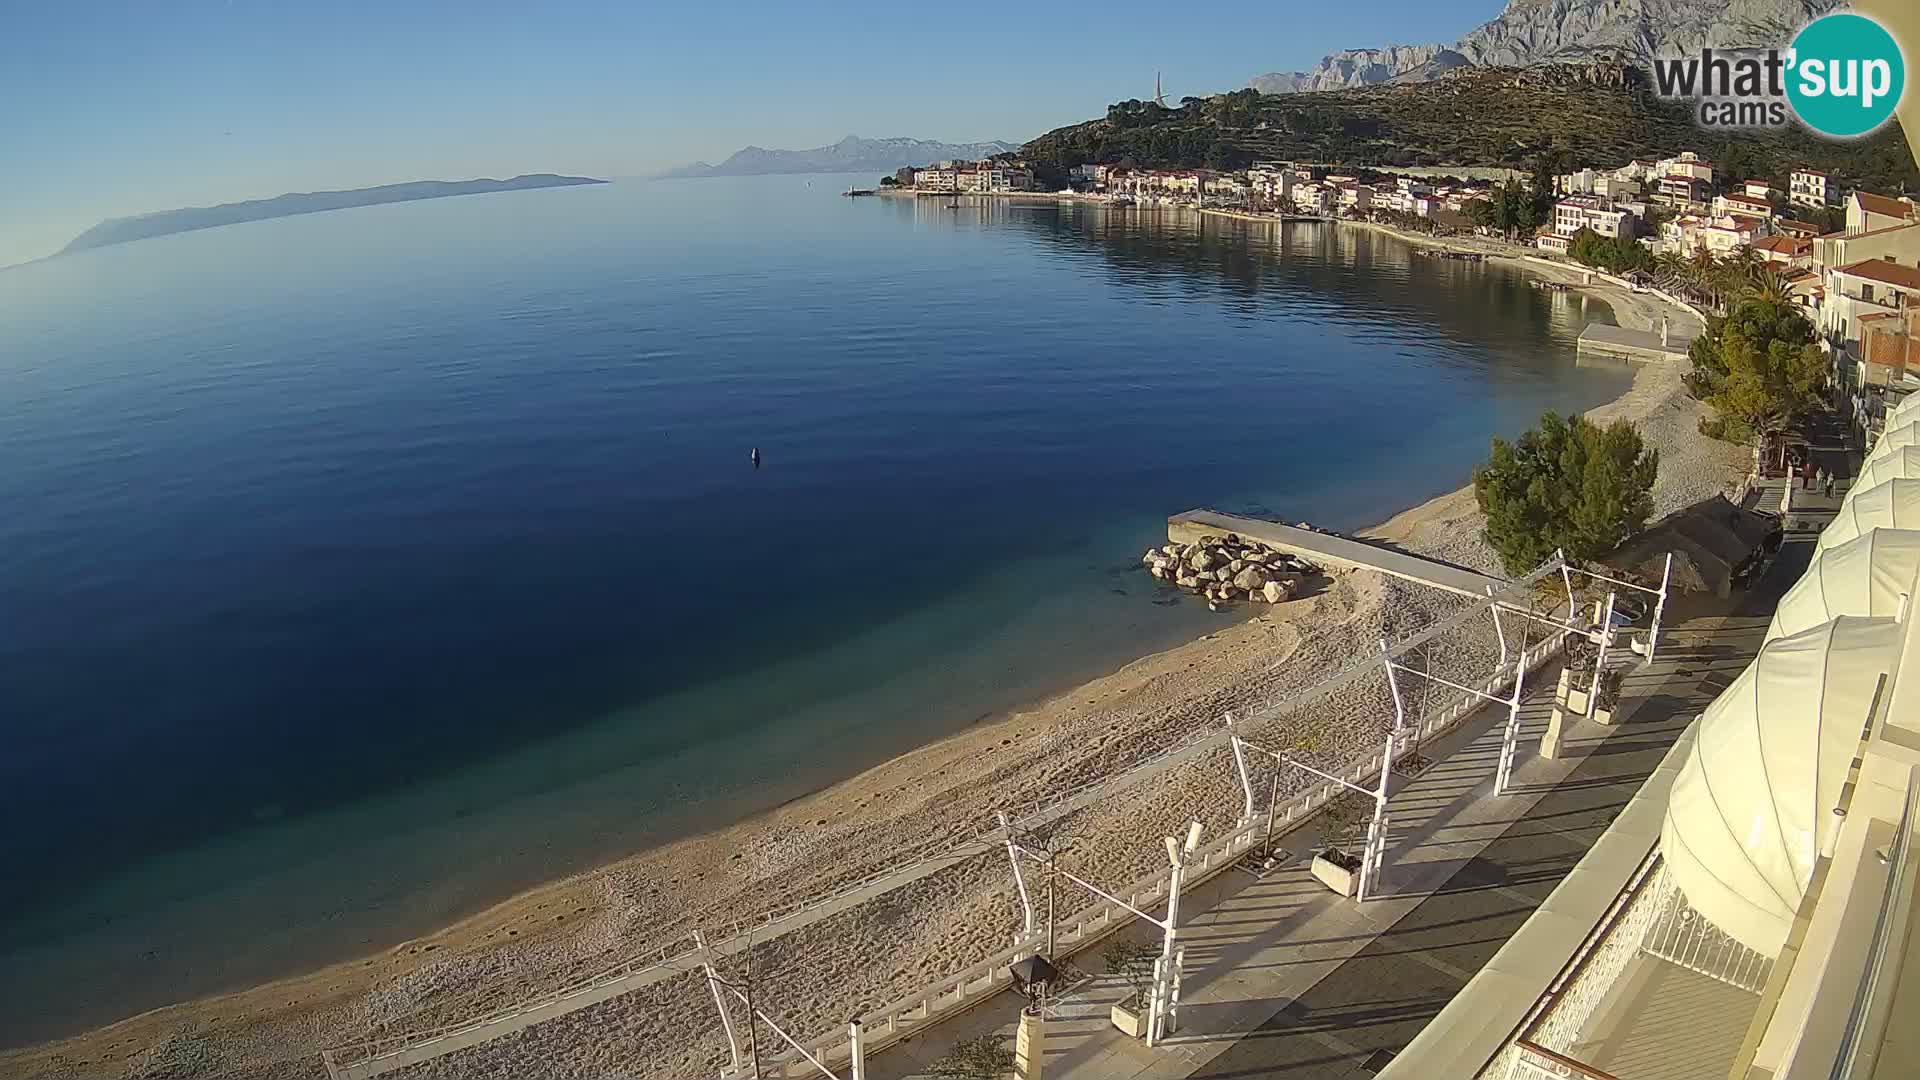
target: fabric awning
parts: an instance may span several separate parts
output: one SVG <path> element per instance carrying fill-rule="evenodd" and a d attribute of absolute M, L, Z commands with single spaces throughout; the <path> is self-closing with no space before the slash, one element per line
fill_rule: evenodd
<path fill-rule="evenodd" d="M 1894 428 L 1920 419 L 1920 393 L 1910 393 L 1893 407 L 1886 416 L 1886 428 Z"/>
<path fill-rule="evenodd" d="M 1866 456 L 1865 461 L 1871 462 L 1901 448 L 1920 444 L 1920 419 L 1916 419 L 1896 427 L 1890 426 L 1885 430 Z"/>
<path fill-rule="evenodd" d="M 1889 480 L 1920 478 L 1920 446 L 1906 446 L 1891 451 L 1863 465 L 1861 470 L 1848 494 L 1850 500 L 1856 492 L 1874 487 Z"/>
<path fill-rule="evenodd" d="M 1806 572 L 1780 600 L 1766 634 L 1766 641 L 1806 631 L 1840 616 L 1894 618 L 1901 613 L 1903 599 L 1913 598 L 1920 575 L 1920 531 L 1876 527 L 1851 540 L 1819 550 Z"/>
<path fill-rule="evenodd" d="M 1893 479 L 1863 490 L 1857 486 L 1851 490 L 1833 519 L 1817 538 L 1817 550 L 1823 550 L 1846 543 L 1875 528 L 1920 529 L 1920 477 L 1910 479 Z"/>
<path fill-rule="evenodd" d="M 1897 666 L 1903 628 L 1891 619 L 1842 617 L 1765 644 L 1753 663 L 1709 706 L 1699 722 L 1697 738 L 1674 783 L 1662 829 L 1661 851 L 1688 903 L 1715 926 L 1764 955 L 1778 956 L 1823 845 L 1839 826 L 1832 812 L 1860 740 L 1879 678 Z"/>

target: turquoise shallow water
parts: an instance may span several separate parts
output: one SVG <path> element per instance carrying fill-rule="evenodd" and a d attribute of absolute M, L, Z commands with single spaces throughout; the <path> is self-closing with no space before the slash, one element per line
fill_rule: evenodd
<path fill-rule="evenodd" d="M 0 809 L 10 884 L 0 899 L 0 998 L 34 1003 L 0 1019 L 0 1040 L 18 1042 L 381 947 L 549 878 L 754 810 L 1217 625 L 1201 605 L 1157 602 L 1134 563 L 1172 512 L 1201 504 L 1357 528 L 1461 483 L 1492 434 L 1518 433 L 1545 407 L 1584 408 L 1618 394 L 1625 375 L 1573 366 L 1572 339 L 1604 306 L 1535 291 L 1508 270 L 1426 260 L 1376 235 L 1060 205 L 837 198 L 846 178 L 769 177 L 523 192 L 356 210 L 176 235 L 0 273 L 0 733 Z"/>

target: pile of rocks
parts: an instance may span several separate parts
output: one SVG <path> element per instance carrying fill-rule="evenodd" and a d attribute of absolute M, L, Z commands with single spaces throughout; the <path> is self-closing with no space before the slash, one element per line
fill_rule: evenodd
<path fill-rule="evenodd" d="M 1205 596 L 1213 609 L 1240 599 L 1280 604 L 1298 595 L 1305 577 L 1318 569 L 1295 556 L 1285 554 L 1254 541 L 1229 533 L 1222 537 L 1204 536 L 1193 544 L 1168 544 L 1145 552 L 1141 560 L 1154 577 Z"/>

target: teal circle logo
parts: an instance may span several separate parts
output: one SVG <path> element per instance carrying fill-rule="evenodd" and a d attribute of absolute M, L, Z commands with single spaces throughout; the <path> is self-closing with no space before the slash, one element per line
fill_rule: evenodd
<path fill-rule="evenodd" d="M 1820 134 L 1843 138 L 1865 135 L 1880 127 L 1893 113 L 1904 93 L 1905 67 L 1901 47 L 1884 27 L 1871 18 L 1851 13 L 1833 13 L 1810 22 L 1794 39 L 1788 58 L 1787 97 L 1802 122 Z"/>

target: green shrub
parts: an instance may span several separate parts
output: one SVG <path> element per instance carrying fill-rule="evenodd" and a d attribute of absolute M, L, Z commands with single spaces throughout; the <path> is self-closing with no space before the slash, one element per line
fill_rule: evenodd
<path fill-rule="evenodd" d="M 1637 431 L 1623 420 L 1602 428 L 1579 416 L 1563 417 L 1551 410 L 1542 415 L 1539 427 L 1511 443 L 1495 438 L 1488 462 L 1474 471 L 1473 482 L 1476 500 L 1487 521 L 1485 536 L 1511 574 L 1519 576 L 1542 564 L 1557 548 L 1576 561 L 1592 560 L 1609 552 L 1643 528 L 1652 510 L 1651 491 L 1658 469 L 1658 451 L 1646 448 Z"/>

